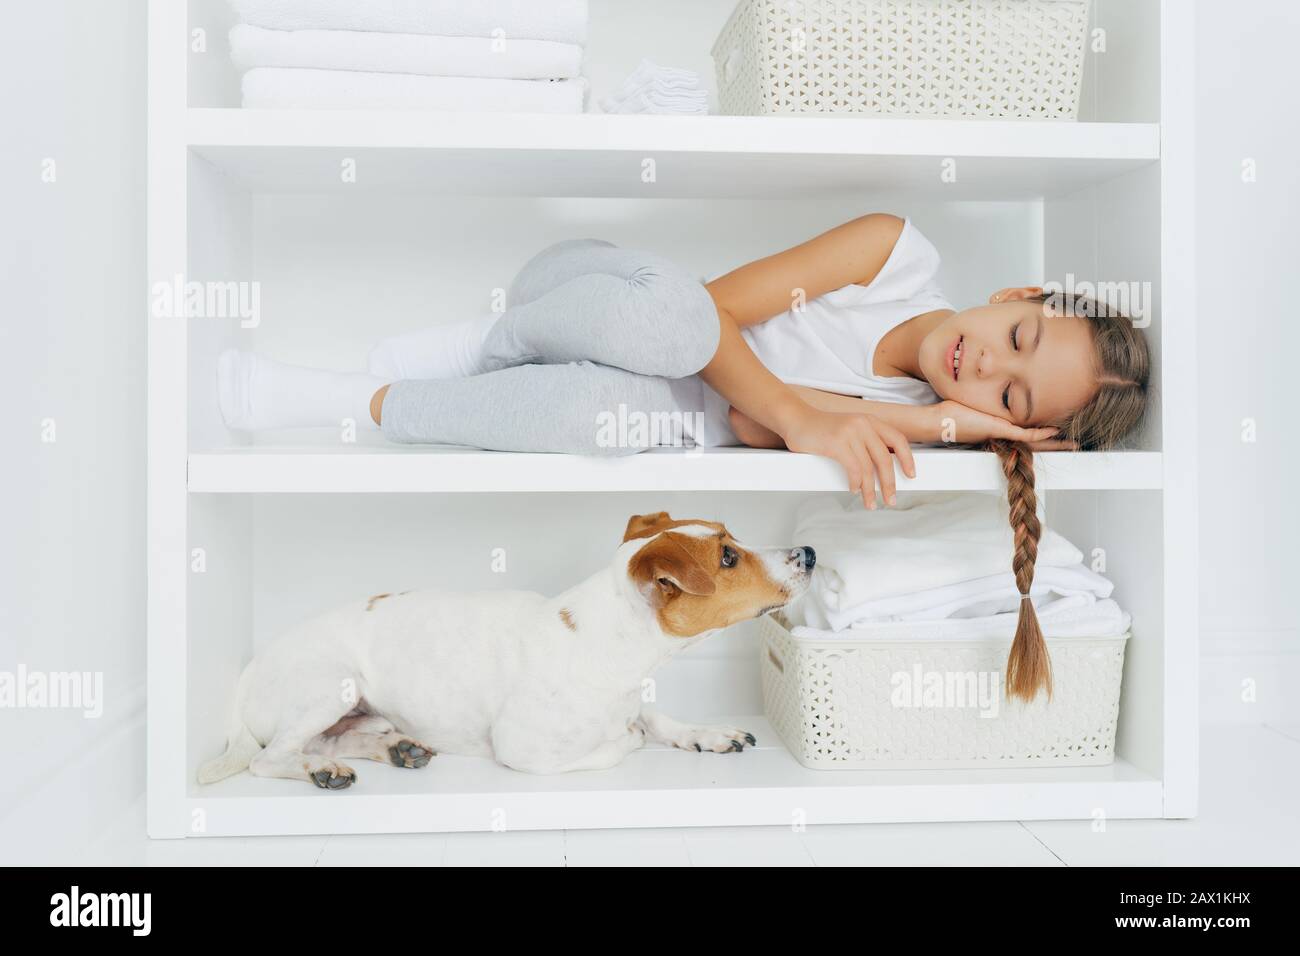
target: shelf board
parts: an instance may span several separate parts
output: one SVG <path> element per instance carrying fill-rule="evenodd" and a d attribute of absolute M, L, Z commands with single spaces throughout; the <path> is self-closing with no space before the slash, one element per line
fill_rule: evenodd
<path fill-rule="evenodd" d="M 724 491 L 847 491 L 843 470 L 829 459 L 780 451 L 732 448 L 690 450 L 658 449 L 620 458 L 594 458 L 570 455 L 491 452 L 434 446 L 366 446 L 326 449 L 319 446 L 252 446 L 189 455 L 188 487 L 192 493 L 326 493 Z M 1159 452 L 1053 452 L 1036 455 L 1035 464 L 1039 489 L 1160 489 L 1163 481 L 1163 458 Z M 1000 465 L 992 453 L 955 449 L 917 449 L 915 453 L 918 477 L 912 481 L 899 475 L 899 490 L 992 490 L 1004 487 Z"/>
<path fill-rule="evenodd" d="M 875 118 L 843 116 L 709 117 L 286 110 L 189 109 L 186 133 L 190 149 L 257 191 L 300 192 L 369 189 L 415 190 L 447 195 L 719 198 L 840 196 L 849 191 L 936 192 L 955 199 L 1030 199 L 1063 195 L 1159 160 L 1159 124 L 1143 124 Z M 346 157 L 356 160 L 356 182 L 343 184 L 339 166 Z M 643 161 L 655 159 L 655 181 L 643 181 Z M 941 179 L 945 161 L 955 160 L 955 182 Z"/>
<path fill-rule="evenodd" d="M 228 835 L 487 830 L 502 816 L 511 830 L 533 829 L 755 825 L 789 825 L 797 808 L 808 824 L 871 822 L 1061 819 L 1088 819 L 1096 807 L 1104 805 L 1110 818 L 1160 817 L 1162 810 L 1162 784 L 1120 759 L 1108 766 L 1031 769 L 820 771 L 804 768 L 786 751 L 762 716 L 728 720 L 755 733 L 760 744 L 739 754 L 690 753 L 657 747 L 635 752 L 611 770 L 548 776 L 518 773 L 486 759 L 439 755 L 426 770 L 414 772 L 363 761 L 354 762 L 359 782 L 347 791 L 324 794 L 299 781 L 256 778 L 244 773 L 207 787 L 189 787 L 189 806 L 207 811 L 208 835 Z"/>

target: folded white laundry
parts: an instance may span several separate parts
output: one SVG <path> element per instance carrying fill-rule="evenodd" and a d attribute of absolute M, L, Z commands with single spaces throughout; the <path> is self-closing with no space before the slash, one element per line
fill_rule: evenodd
<path fill-rule="evenodd" d="M 659 77 L 654 77 L 634 82 L 630 80 L 625 82 L 610 98 L 616 100 L 637 91 L 652 90 L 668 94 L 675 94 L 692 96 L 707 95 L 707 91 L 700 87 L 698 77 L 692 75 L 689 79 L 674 79 Z"/>
<path fill-rule="evenodd" d="M 661 66 L 647 59 L 643 58 L 636 68 L 629 76 L 625 82 L 624 86 L 637 86 L 652 82 L 666 83 L 675 85 L 698 86 L 700 78 L 698 73 L 687 69 Z"/>
<path fill-rule="evenodd" d="M 648 87 L 625 93 L 621 93 L 616 97 L 606 97 L 602 104 L 606 108 L 612 110 L 636 101 L 649 103 L 662 106 L 707 106 L 708 97 L 706 92 L 669 91 Z"/>
<path fill-rule="evenodd" d="M 545 40 L 513 39 L 499 41 L 483 37 L 448 36 L 331 30 L 275 30 L 238 23 L 229 33 L 232 63 L 241 72 L 261 67 L 325 69 L 425 75 L 517 79 L 552 79 L 580 76 L 584 48 L 576 44 Z"/>
<path fill-rule="evenodd" d="M 230 0 L 242 23 L 278 30 L 328 29 L 396 33 L 420 33 L 447 36 L 466 36 L 538 39 L 583 45 L 587 39 L 588 0 Z"/>
<path fill-rule="evenodd" d="M 796 637 L 824 640 L 831 638 L 849 641 L 925 641 L 1012 640 L 1016 629 L 1018 613 L 1009 612 L 981 617 L 917 621 L 886 621 L 860 624 L 852 628 L 836 631 L 805 625 L 794 626 L 791 630 Z M 1039 606 L 1038 617 L 1045 636 L 1048 640 L 1064 638 L 1110 638 L 1128 634 L 1132 617 L 1113 600 L 1093 600 L 1077 595 L 1062 597 Z"/>
<path fill-rule="evenodd" d="M 348 109 L 393 109 L 457 111 L 560 113 L 582 113 L 586 86 L 582 78 L 556 81 L 449 77 L 287 68 L 256 68 L 245 73 L 242 82 L 243 106 L 249 108 Z"/>
<path fill-rule="evenodd" d="M 814 584 L 821 602 L 830 610 L 846 610 L 874 601 L 1000 574 L 1008 569 L 1014 548 L 1005 498 L 999 494 L 942 492 L 901 494 L 896 508 L 868 512 L 856 498 L 846 508 L 836 496 L 812 497 L 799 508 L 795 539 L 816 549 L 820 574 Z M 1083 560 L 1081 552 L 1057 533 L 1045 528 L 1038 546 L 1037 568 L 1072 566 Z"/>
<path fill-rule="evenodd" d="M 892 621 L 920 621 L 953 618 L 973 618 L 1018 610 L 1020 595 L 1013 574 L 1007 571 L 995 575 L 870 601 L 842 609 L 832 609 L 825 606 L 816 587 L 810 590 L 799 607 L 805 624 L 837 630 L 854 627 L 867 622 Z M 1030 594 L 1037 610 L 1063 596 L 1079 597 L 1090 602 L 1108 598 L 1113 590 L 1113 583 L 1080 563 L 1073 566 L 1048 566 L 1037 569 Z M 816 575 L 828 573 L 821 567 L 820 556 Z"/>
<path fill-rule="evenodd" d="M 618 90 L 600 101 L 601 108 L 608 113 L 668 113 L 699 114 L 708 113 L 708 92 L 700 87 L 699 75 L 689 70 L 661 67 L 648 60 L 643 60 Z"/>
<path fill-rule="evenodd" d="M 681 100 L 674 100 L 643 93 L 638 93 L 614 103 L 609 100 L 602 101 L 602 108 L 607 113 L 630 114 L 682 114 L 707 115 L 708 111 L 707 97 L 701 101 Z"/>

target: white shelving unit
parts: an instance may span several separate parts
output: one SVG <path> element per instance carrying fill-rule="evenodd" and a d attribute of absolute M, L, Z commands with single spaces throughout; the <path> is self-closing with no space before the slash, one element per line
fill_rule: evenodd
<path fill-rule="evenodd" d="M 241 110 L 223 39 L 231 15 L 223 0 L 150 1 L 149 281 L 256 282 L 262 293 L 259 319 L 149 318 L 149 831 L 154 837 L 478 829 L 707 825 L 851 822 L 1190 816 L 1196 808 L 1195 432 L 1191 10 L 1168 0 L 1095 0 L 1094 14 L 1108 51 L 1089 54 L 1081 121 L 1070 124 L 815 117 L 522 116 Z M 1102 549 L 1118 600 L 1133 614 L 1115 765 L 1083 769 L 844 772 L 806 771 L 786 753 L 761 717 L 735 717 L 760 737 L 760 747 L 735 757 L 646 749 L 611 771 L 551 778 L 522 775 L 481 760 L 442 756 L 421 773 L 365 764 L 359 785 L 341 794 L 246 775 L 199 788 L 194 768 L 221 748 L 235 678 L 252 653 L 286 624 L 340 600 L 401 586 L 565 588 L 608 561 L 628 514 L 662 509 L 722 519 L 747 539 L 789 540 L 795 505 L 810 493 L 844 492 L 844 475 L 825 459 L 758 450 L 660 451 L 613 460 L 390 446 L 371 436 L 272 436 L 254 443 L 224 430 L 215 409 L 212 360 L 232 343 L 306 363 L 359 367 L 366 345 L 381 336 L 481 308 L 532 252 L 554 239 L 590 234 L 667 251 L 710 275 L 792 244 L 852 216 L 878 209 L 912 215 L 945 254 L 945 287 L 957 303 L 975 302 L 992 288 L 1047 278 L 1150 282 L 1150 339 L 1156 359 L 1155 398 L 1146 428 L 1124 452 L 1040 454 L 1036 464 L 1051 523 L 1090 553 Z M 730 12 L 730 0 L 593 1 L 588 68 L 595 84 L 620 79 L 644 56 L 708 73 L 707 44 Z M 697 720 L 761 713 L 753 635 L 742 628 L 671 664 L 658 678 L 663 709 Z M 985 452 L 918 449 L 918 477 L 900 490 L 1000 489 L 998 464 Z M 487 568 L 494 548 L 511 555 L 505 577 Z M 207 52 L 192 52 L 193 30 L 205 30 Z M 658 168 L 653 184 L 639 175 L 646 157 Z M 353 183 L 339 176 L 344 160 L 358 172 Z"/>
<path fill-rule="evenodd" d="M 194 152 L 258 190 L 329 191 L 341 188 L 337 158 L 354 157 L 364 163 L 363 188 L 403 189 L 456 195 L 618 197 L 645 195 L 648 190 L 640 178 L 641 159 L 652 155 L 658 167 L 652 194 L 665 198 L 748 198 L 779 193 L 790 198 L 830 197 L 861 189 L 922 190 L 934 187 L 943 159 L 961 157 L 960 174 L 947 194 L 957 198 L 1009 199 L 1064 195 L 1155 161 L 1159 155 L 1158 124 L 1093 123 L 1042 127 L 1021 122 L 965 122 L 829 117 L 692 117 L 604 115 L 512 117 L 508 124 L 491 114 L 465 116 L 450 124 L 439 114 L 291 111 L 197 109 L 190 112 L 187 137 Z"/>
<path fill-rule="evenodd" d="M 654 449 L 634 457 L 603 459 L 475 451 L 452 447 L 360 447 L 324 453 L 312 448 L 282 448 L 261 446 L 190 455 L 188 484 L 190 492 L 229 493 L 613 492 L 618 491 L 844 491 L 846 479 L 838 465 L 824 458 L 745 448 L 725 448 L 689 453 L 674 449 Z M 1044 490 L 1156 490 L 1162 486 L 1163 470 L 1161 453 L 1133 451 L 1104 453 L 1061 453 L 1043 457 L 1037 465 L 1036 486 Z M 1002 481 L 1000 466 L 992 453 L 963 450 L 916 450 L 917 478 L 898 477 L 900 491 L 989 490 Z"/>

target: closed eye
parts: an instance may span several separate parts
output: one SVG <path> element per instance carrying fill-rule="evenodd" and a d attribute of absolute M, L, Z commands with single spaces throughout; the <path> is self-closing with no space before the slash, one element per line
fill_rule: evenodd
<path fill-rule="evenodd" d="M 1019 351 L 1018 334 L 1020 327 L 1020 323 L 1016 323 L 1011 329 L 1009 334 L 1010 344 L 1014 351 Z M 1005 410 L 1010 411 L 1009 399 L 1010 385 L 1008 384 L 1004 389 L 1002 395 L 1002 403 Z"/>
<path fill-rule="evenodd" d="M 1010 343 L 1014 351 L 1021 351 L 1020 334 L 1022 323 L 1017 322 L 1011 329 L 1009 335 Z M 1032 417 L 1033 404 L 1032 393 L 1026 389 L 1024 397 L 1026 407 L 1025 411 L 1024 420 L 1029 421 Z M 1032 343 L 1032 348 L 1036 351 L 1041 343 L 1045 324 L 1040 316 L 1037 328 L 1037 332 Z M 1001 398 L 1004 409 L 1010 412 L 1010 393 L 1011 383 L 1004 387 Z"/>

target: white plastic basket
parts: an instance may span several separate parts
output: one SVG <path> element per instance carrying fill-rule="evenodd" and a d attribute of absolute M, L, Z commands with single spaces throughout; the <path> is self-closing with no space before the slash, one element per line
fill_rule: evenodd
<path fill-rule="evenodd" d="M 736 115 L 823 113 L 1069 120 L 1077 118 L 1090 0 L 740 0 L 713 47 L 721 112 Z"/>
<path fill-rule="evenodd" d="M 901 769 L 1078 766 L 1112 763 L 1126 637 L 1049 639 L 1054 686 L 1051 702 L 1043 694 L 1029 704 L 1006 700 L 1002 681 L 1010 640 L 852 640 L 829 634 L 822 640 L 794 636 L 777 614 L 761 621 L 761 671 L 766 716 L 797 761 L 812 769 Z M 983 686 L 989 691 L 982 701 L 972 689 Z"/>

